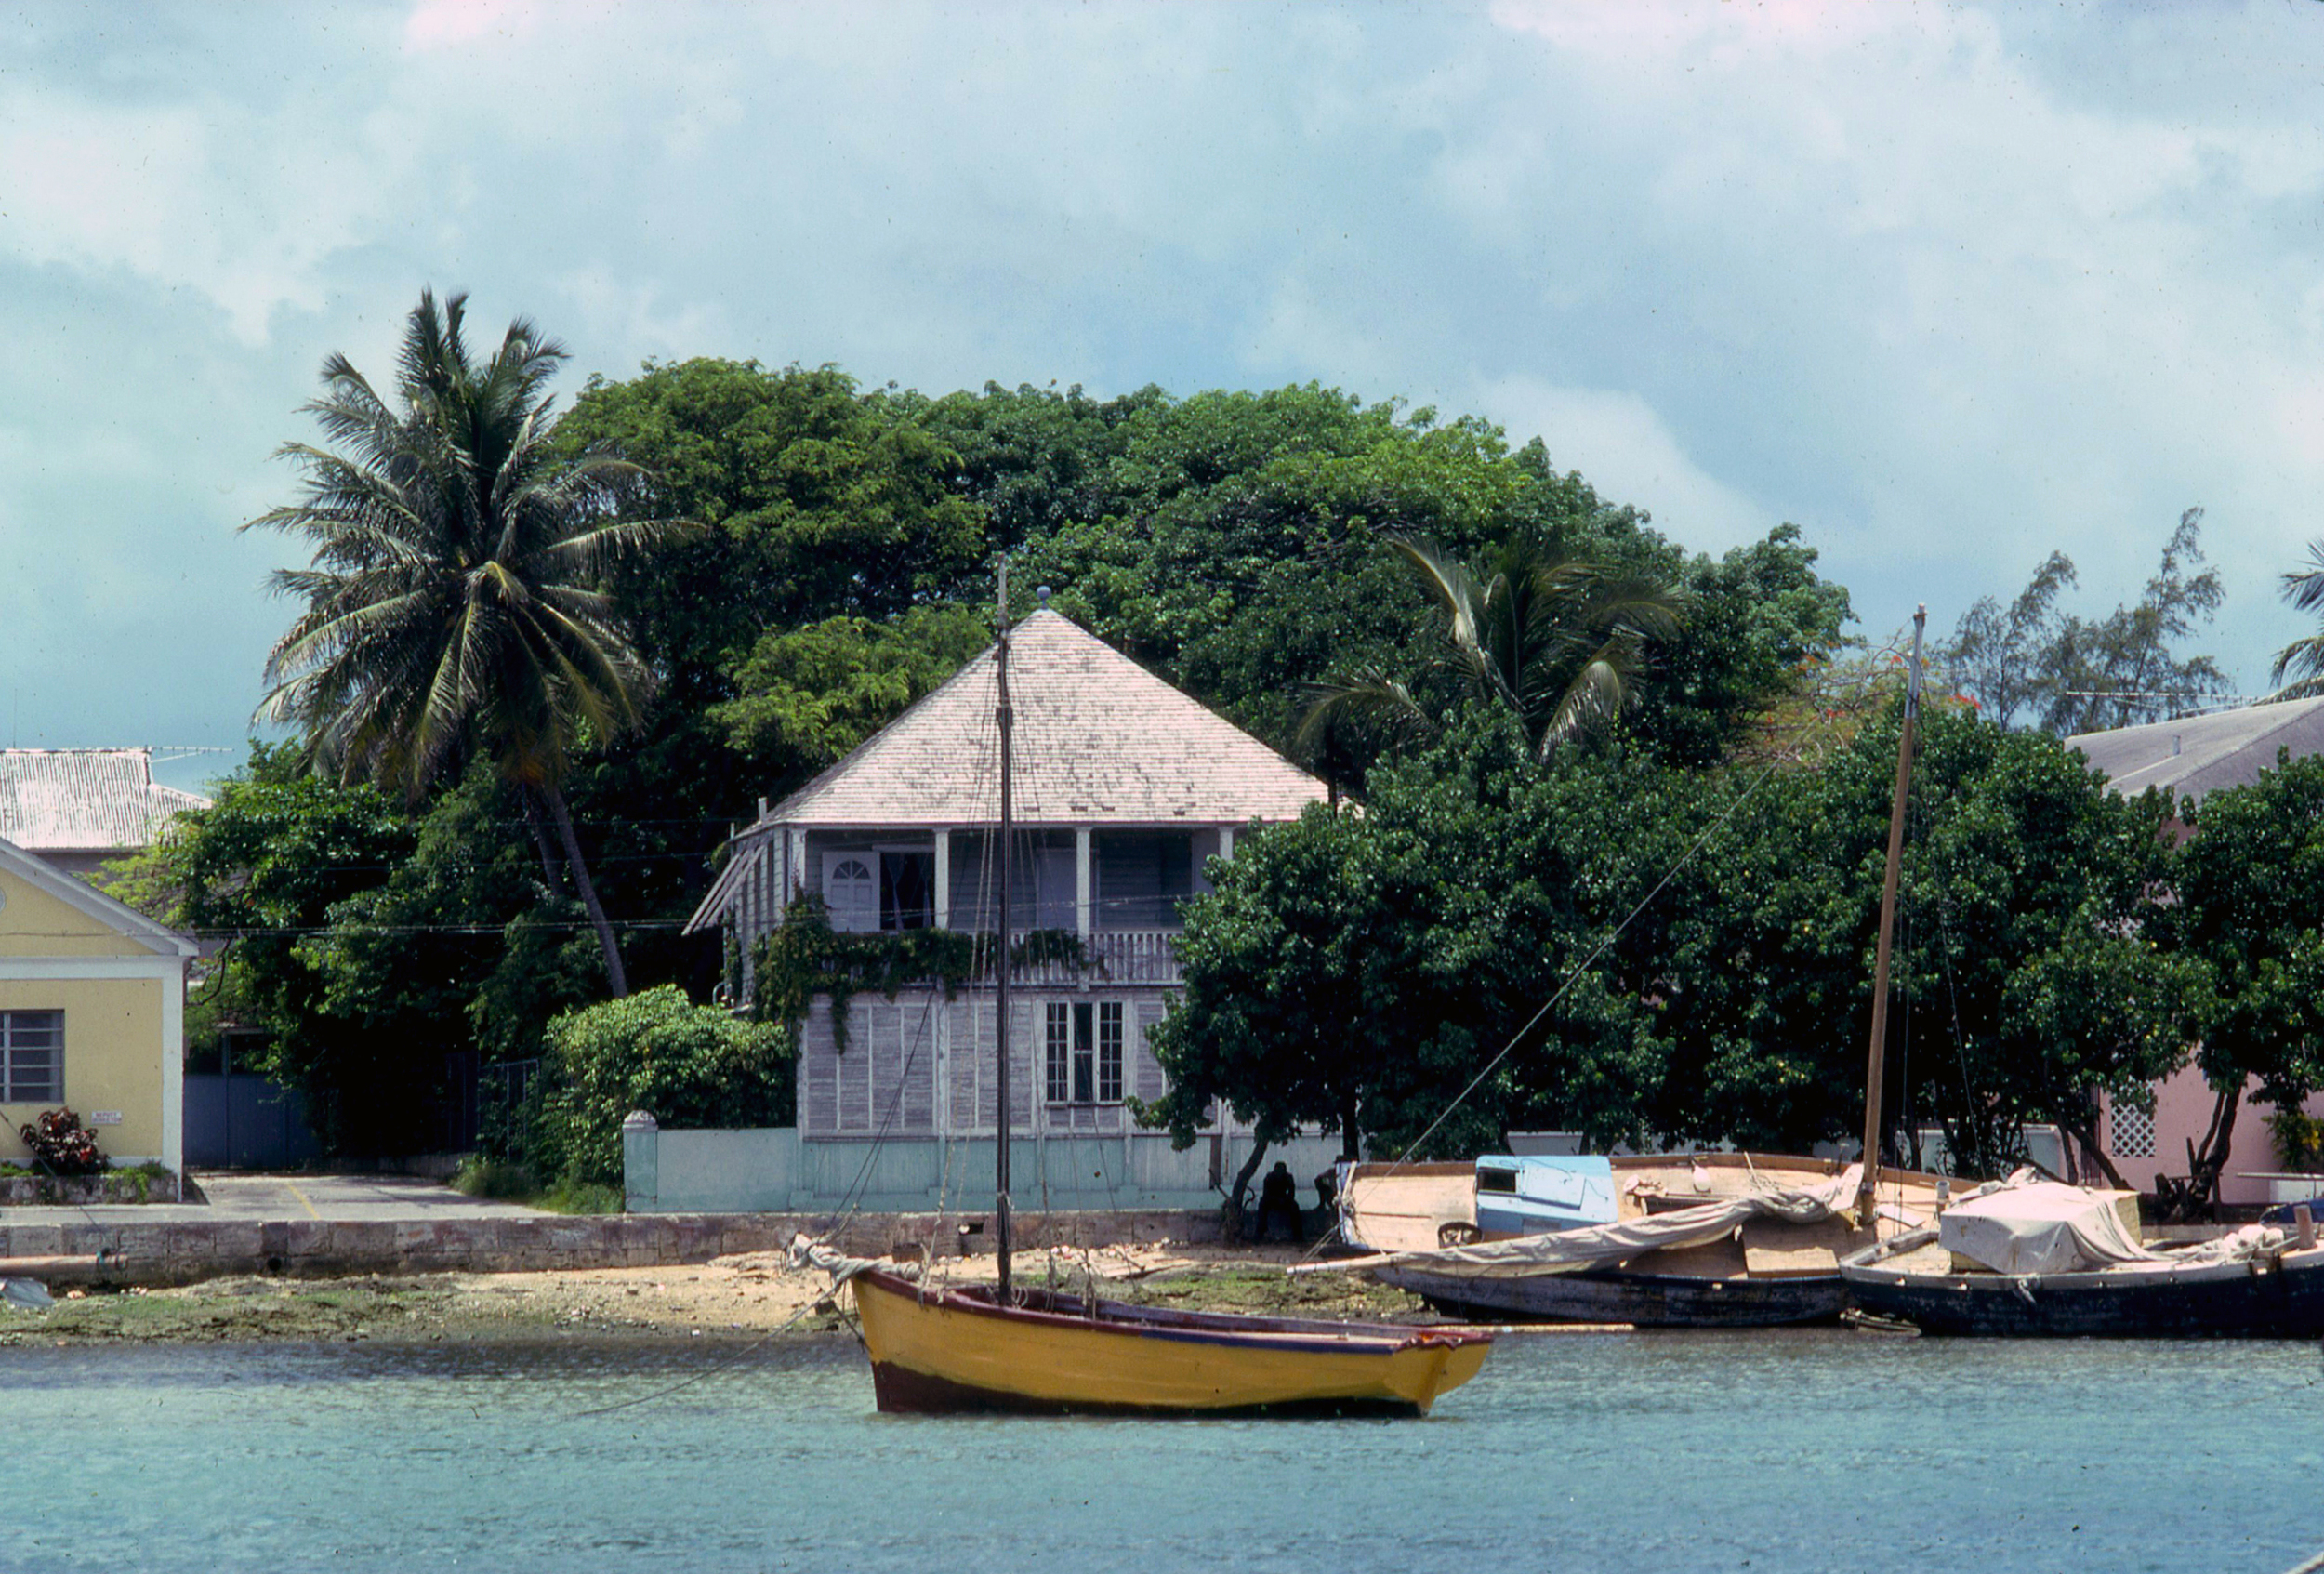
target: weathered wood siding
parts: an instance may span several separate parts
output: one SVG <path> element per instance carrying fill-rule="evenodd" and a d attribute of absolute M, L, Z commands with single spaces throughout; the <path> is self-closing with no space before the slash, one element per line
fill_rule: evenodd
<path fill-rule="evenodd" d="M 799 1127 L 806 1138 L 963 1135 L 992 1131 L 996 1126 L 995 1001 L 989 990 L 964 990 L 948 1001 L 939 988 L 901 990 L 893 1002 L 875 994 L 855 996 L 850 1002 L 846 1051 L 836 1050 L 829 999 L 815 999 L 802 1028 L 799 1087 Z M 1044 1010 L 1050 1000 L 1120 1002 L 1124 1009 L 1124 1089 L 1137 1098 L 1152 1100 L 1167 1091 L 1167 1080 L 1146 1040 L 1166 1012 L 1167 991 L 1152 986 L 1133 989 L 1048 990 L 1011 999 L 1011 1122 L 1018 1131 L 1128 1132 L 1135 1127 L 1124 1104 L 1048 1104 L 1044 1100 Z"/>

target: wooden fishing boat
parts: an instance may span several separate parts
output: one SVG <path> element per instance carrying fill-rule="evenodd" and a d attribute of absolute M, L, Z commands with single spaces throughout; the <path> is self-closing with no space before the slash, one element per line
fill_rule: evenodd
<path fill-rule="evenodd" d="M 1476 1321 L 1623 1323 L 1644 1328 L 1741 1328 L 1832 1322 L 1848 1303 L 1840 1260 L 1933 1217 L 1944 1182 L 1933 1175 L 1883 1168 L 1875 1218 L 1868 1226 L 1839 1207 L 1808 1223 L 1774 1215 L 1731 1216 L 1706 1240 L 1684 1225 L 1694 1210 L 1771 1192 L 1833 1191 L 1843 1172 L 1837 1163 L 1814 1158 L 1736 1153 L 1619 1157 L 1611 1160 L 1621 1234 L 1597 1266 L 1573 1258 L 1529 1264 L 1462 1261 L 1460 1252 L 1433 1250 L 1513 1238 L 1477 1227 L 1477 1185 L 1496 1163 L 1351 1166 L 1342 1181 L 1342 1236 L 1353 1245 L 1395 1255 L 1368 1269 L 1376 1279 L 1419 1295 L 1443 1314 Z M 1650 1245 L 1657 1221 L 1677 1221 L 1680 1245 Z M 1571 1244 L 1587 1245 L 1594 1232 L 1587 1227 L 1559 1233 Z"/>
<path fill-rule="evenodd" d="M 931 1290 L 871 1269 L 852 1278 L 880 1410 L 894 1412 L 993 1411 L 1064 1414 L 1218 1415 L 1423 1415 L 1438 1396 L 1473 1377 L 1489 1351 L 1490 1336 L 1459 1330 L 1203 1314 L 1142 1307 L 1023 1289 L 1006 1305 L 982 1289 Z"/>
<path fill-rule="evenodd" d="M 864 1263 L 831 1263 L 852 1284 L 880 1410 L 901 1412 L 990 1411 L 1169 1415 L 1362 1413 L 1425 1414 L 1437 1396 L 1474 1376 L 1490 1349 L 1490 1335 L 1399 1326 L 1300 1321 L 1159 1310 L 1077 1298 L 1014 1284 L 1010 1190 L 1009 1075 L 1010 969 L 1004 944 L 996 970 L 996 1105 L 1003 1129 L 997 1134 L 994 1219 L 997 1273 L 994 1289 L 931 1289 Z M 1009 937 L 1013 859 L 1006 566 L 1001 571 L 995 666 L 998 750 L 997 935 Z"/>
<path fill-rule="evenodd" d="M 1876 1316 L 1909 1323 L 1924 1333 L 1985 1337 L 2324 1338 L 2324 1250 L 2312 1225 L 2302 1236 L 2265 1225 L 2249 1226 L 2217 1241 L 2157 1249 L 2138 1241 L 2133 1196 L 2052 1184 L 2020 1189 L 2022 1194 L 2051 1193 L 2052 1206 L 2024 1210 L 2052 1227 L 2027 1252 L 2006 1255 L 1960 1228 L 2012 1202 L 2011 1190 L 1972 1200 L 1940 1221 L 1849 1258 L 1841 1268 L 1855 1304 Z M 2105 1231 L 2068 1228 L 2059 1222 L 2079 1204 L 2087 1218 L 2105 1222 L 2117 1210 L 2131 1215 Z"/>
<path fill-rule="evenodd" d="M 1855 1304 L 1876 1316 L 1907 1322 L 1928 1334 L 1999 1337 L 2239 1338 L 2316 1339 L 2324 1336 L 2324 1247 L 2261 1253 L 2242 1261 L 2178 1263 L 2168 1261 L 2036 1276 L 2008 1276 L 1952 1263 L 1949 1251 L 1915 1263 L 1913 1248 L 1931 1246 L 1933 1240 L 1904 1238 L 1891 1254 L 1842 1265 Z"/>

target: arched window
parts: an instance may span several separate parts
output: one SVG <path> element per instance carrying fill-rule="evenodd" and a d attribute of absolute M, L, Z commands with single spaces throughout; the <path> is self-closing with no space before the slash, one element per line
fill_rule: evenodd
<path fill-rule="evenodd" d="M 832 853 L 825 856 L 824 894 L 833 930 L 844 932 L 870 932 L 879 929 L 878 883 L 869 860 L 862 853 Z"/>

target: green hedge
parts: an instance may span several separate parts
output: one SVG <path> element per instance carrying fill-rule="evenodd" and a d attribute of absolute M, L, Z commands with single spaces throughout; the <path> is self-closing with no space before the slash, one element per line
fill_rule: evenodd
<path fill-rule="evenodd" d="M 667 1127 L 697 1128 L 784 1126 L 793 1119 L 796 1049 L 787 1025 L 742 1020 L 719 1008 L 695 1005 L 675 985 L 666 985 L 561 1015 L 548 1025 L 540 1098 L 532 1117 L 532 1165 L 540 1176 L 618 1185 L 622 1183 L 621 1123 L 631 1111 L 643 1109 Z"/>

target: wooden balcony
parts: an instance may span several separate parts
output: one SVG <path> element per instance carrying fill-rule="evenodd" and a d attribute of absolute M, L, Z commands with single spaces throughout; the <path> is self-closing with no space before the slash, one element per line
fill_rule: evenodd
<path fill-rule="evenodd" d="M 1079 965 L 1065 960 L 1044 960 L 1021 964 L 1011 972 L 1013 985 L 1070 987 L 1087 983 L 1177 985 L 1182 976 L 1175 948 L 1179 930 L 1116 930 L 1095 932 L 1085 943 L 1085 960 Z"/>

